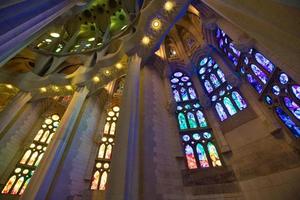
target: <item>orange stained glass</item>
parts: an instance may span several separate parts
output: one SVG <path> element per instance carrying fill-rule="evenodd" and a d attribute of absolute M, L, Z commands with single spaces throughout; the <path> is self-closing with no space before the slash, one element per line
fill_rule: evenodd
<path fill-rule="evenodd" d="M 21 188 L 22 185 L 24 181 L 24 177 L 20 177 L 14 186 L 11 192 L 11 194 L 17 194 Z"/>
<path fill-rule="evenodd" d="M 3 189 L 1 193 L 5 194 L 9 193 L 10 190 L 16 180 L 16 175 L 13 175 L 8 181 Z"/>
<path fill-rule="evenodd" d="M 31 178 L 27 179 L 22 187 L 21 191 L 20 191 L 19 195 L 22 195 L 24 192 L 30 180 L 30 179 Z"/>
<path fill-rule="evenodd" d="M 38 152 L 37 151 L 33 153 L 28 162 L 28 165 L 31 165 L 29 166 L 33 165 L 38 156 Z"/>

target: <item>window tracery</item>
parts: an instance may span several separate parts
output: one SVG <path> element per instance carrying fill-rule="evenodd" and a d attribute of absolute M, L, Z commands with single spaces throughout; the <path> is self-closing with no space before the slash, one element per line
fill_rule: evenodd
<path fill-rule="evenodd" d="M 175 71 L 170 80 L 174 98 L 177 103 L 176 113 L 179 127 L 180 131 L 180 137 L 182 142 L 188 169 L 194 169 L 223 166 L 216 148 L 214 144 L 213 145 L 214 140 L 211 129 L 209 126 L 197 96 L 195 89 L 189 76 L 184 73 L 180 71 Z M 185 92 L 178 92 L 183 91 Z"/>
<path fill-rule="evenodd" d="M 22 195 L 27 187 L 33 175 L 44 155 L 46 151 L 48 146 L 52 139 L 59 125 L 60 120 L 60 116 L 57 114 L 53 114 L 45 119 L 41 127 L 35 136 L 32 142 L 29 147 L 27 147 L 25 151 L 16 166 L 14 170 L 7 181 L 2 190 L 1 193 L 6 195 L 10 194 L 11 195 Z"/>
<path fill-rule="evenodd" d="M 241 95 L 237 88 L 233 88 L 226 80 L 225 76 L 222 70 L 220 69 L 218 64 L 214 61 L 212 57 L 208 56 L 200 58 L 199 64 L 197 68 L 198 74 L 199 79 L 204 89 L 208 95 L 221 121 L 228 119 L 228 116 L 232 116 L 241 111 L 247 108 L 247 103 Z"/>
<path fill-rule="evenodd" d="M 300 89 L 300 85 L 296 82 L 284 72 L 273 64 L 269 59 L 255 48 L 250 49 L 248 52 L 242 53 L 237 50 L 234 51 L 235 48 L 229 36 L 219 28 L 216 29 L 216 40 L 219 48 L 229 59 L 235 66 L 235 70 L 239 72 L 249 83 L 253 87 L 260 97 L 269 108 L 273 110 L 278 119 L 289 129 L 296 138 L 300 138 Z M 228 56 L 228 52 L 231 52 L 234 56 Z M 236 94 L 234 99 L 240 99 Z"/>

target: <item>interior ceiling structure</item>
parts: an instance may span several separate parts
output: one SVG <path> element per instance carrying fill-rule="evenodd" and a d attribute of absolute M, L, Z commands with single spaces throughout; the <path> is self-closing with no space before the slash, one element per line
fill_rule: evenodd
<path fill-rule="evenodd" d="M 152 55 L 159 48 L 165 37 L 178 20 L 185 15 L 189 5 L 189 1 L 179 0 L 175 1 L 171 0 L 143 1 L 137 2 L 133 0 L 92 0 L 82 2 L 55 20 L 39 33 L 28 47 L 24 49 L 16 56 L 4 65 L 0 67 L 0 81 L 14 86 L 23 91 L 27 91 L 31 92 L 35 99 L 49 97 L 68 95 L 75 91 L 77 87 L 86 85 L 92 94 L 98 91 L 111 81 L 125 74 L 127 70 L 127 57 L 135 53 L 144 59 Z"/>

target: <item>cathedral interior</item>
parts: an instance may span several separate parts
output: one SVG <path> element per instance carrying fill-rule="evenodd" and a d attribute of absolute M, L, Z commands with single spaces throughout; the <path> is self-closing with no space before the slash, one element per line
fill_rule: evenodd
<path fill-rule="evenodd" d="M 0 193 L 0 199 L 17 200 L 218 200 L 300 200 L 300 4 L 298 0 L 128 0 L 10 0 L 0 2 Z"/>

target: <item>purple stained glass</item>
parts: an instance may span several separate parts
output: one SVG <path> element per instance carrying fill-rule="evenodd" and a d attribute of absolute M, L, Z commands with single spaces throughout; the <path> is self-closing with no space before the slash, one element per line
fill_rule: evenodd
<path fill-rule="evenodd" d="M 247 79 L 249 83 L 253 86 L 258 93 L 261 93 L 263 89 L 261 85 L 252 75 L 248 74 L 247 75 Z"/>
<path fill-rule="evenodd" d="M 265 84 L 267 83 L 268 79 L 267 75 L 260 69 L 255 65 L 253 64 L 251 64 L 251 68 L 255 75 Z"/>
<path fill-rule="evenodd" d="M 193 88 L 191 87 L 188 88 L 188 89 L 190 96 L 191 99 L 196 99 L 196 97 L 197 97 L 195 92 Z"/>
<path fill-rule="evenodd" d="M 213 60 L 213 59 L 210 58 L 210 59 L 207 64 L 208 67 L 212 67 L 215 63 Z"/>
<path fill-rule="evenodd" d="M 246 56 L 244 59 L 244 63 L 247 65 L 249 62 L 249 60 Z"/>
<path fill-rule="evenodd" d="M 173 95 L 176 102 L 180 102 L 181 101 L 179 93 L 177 90 L 173 90 Z"/>
<path fill-rule="evenodd" d="M 272 72 L 274 71 L 275 67 L 271 62 L 260 53 L 255 53 L 255 58 L 259 64 L 261 64 L 267 71 L 271 73 Z"/>
<path fill-rule="evenodd" d="M 179 79 L 178 78 L 175 78 L 171 79 L 171 82 L 174 83 L 174 84 L 179 82 Z"/>
<path fill-rule="evenodd" d="M 189 100 L 186 89 L 182 87 L 180 90 L 182 101 L 186 101 Z"/>
<path fill-rule="evenodd" d="M 221 121 L 225 121 L 223 120 L 227 119 L 227 115 L 224 110 L 223 106 L 219 103 L 218 102 L 215 106 L 215 108 L 218 114 Z"/>
<path fill-rule="evenodd" d="M 240 94 L 236 91 L 233 91 L 232 93 L 232 97 L 234 101 L 240 110 L 242 110 L 246 108 L 247 106 L 246 102 L 244 100 Z"/>
<path fill-rule="evenodd" d="M 208 93 L 210 93 L 214 90 L 213 89 L 209 81 L 207 80 L 205 80 L 204 85 Z"/>
<path fill-rule="evenodd" d="M 299 121 L 300 119 L 300 108 L 298 104 L 293 101 L 289 98 L 288 97 L 284 97 L 284 101 L 285 105 L 290 111 Z"/>
<path fill-rule="evenodd" d="M 224 43 L 222 39 L 220 39 L 219 42 L 219 47 L 222 48 Z"/>
<path fill-rule="evenodd" d="M 275 84 L 272 88 L 272 90 L 273 94 L 278 95 L 280 94 L 280 87 L 276 85 Z"/>
<path fill-rule="evenodd" d="M 215 74 L 211 74 L 210 77 L 210 79 L 214 87 L 217 88 L 220 86 L 220 83 L 218 79 Z"/>
<path fill-rule="evenodd" d="M 281 84 L 285 84 L 288 83 L 289 79 L 287 75 L 288 74 L 282 73 L 279 75 L 279 80 Z"/>
<path fill-rule="evenodd" d="M 217 29 L 216 33 L 216 37 L 219 38 L 221 34 L 220 31 L 220 29 Z"/>
<path fill-rule="evenodd" d="M 175 72 L 174 75 L 176 77 L 180 77 L 184 74 L 181 72 Z"/>
<path fill-rule="evenodd" d="M 291 130 L 295 137 L 300 137 L 300 127 L 296 125 L 294 121 L 281 109 L 283 108 L 278 107 L 274 109 L 276 110 L 275 111 L 278 116 L 285 125 Z"/>
<path fill-rule="evenodd" d="M 181 81 L 185 82 L 189 80 L 189 77 L 185 76 L 181 78 Z"/>
<path fill-rule="evenodd" d="M 203 67 L 199 70 L 199 74 L 201 75 L 205 73 L 206 69 L 207 68 Z"/>
<path fill-rule="evenodd" d="M 225 82 L 226 81 L 224 73 L 219 69 L 218 68 L 217 73 L 222 82 Z"/>
<path fill-rule="evenodd" d="M 294 85 L 290 88 L 292 88 L 292 91 L 296 98 L 300 99 L 300 85 Z"/>
<path fill-rule="evenodd" d="M 229 46 L 231 48 L 235 55 L 237 55 L 239 57 L 241 53 L 240 51 L 236 49 L 232 43 L 230 43 Z"/>

